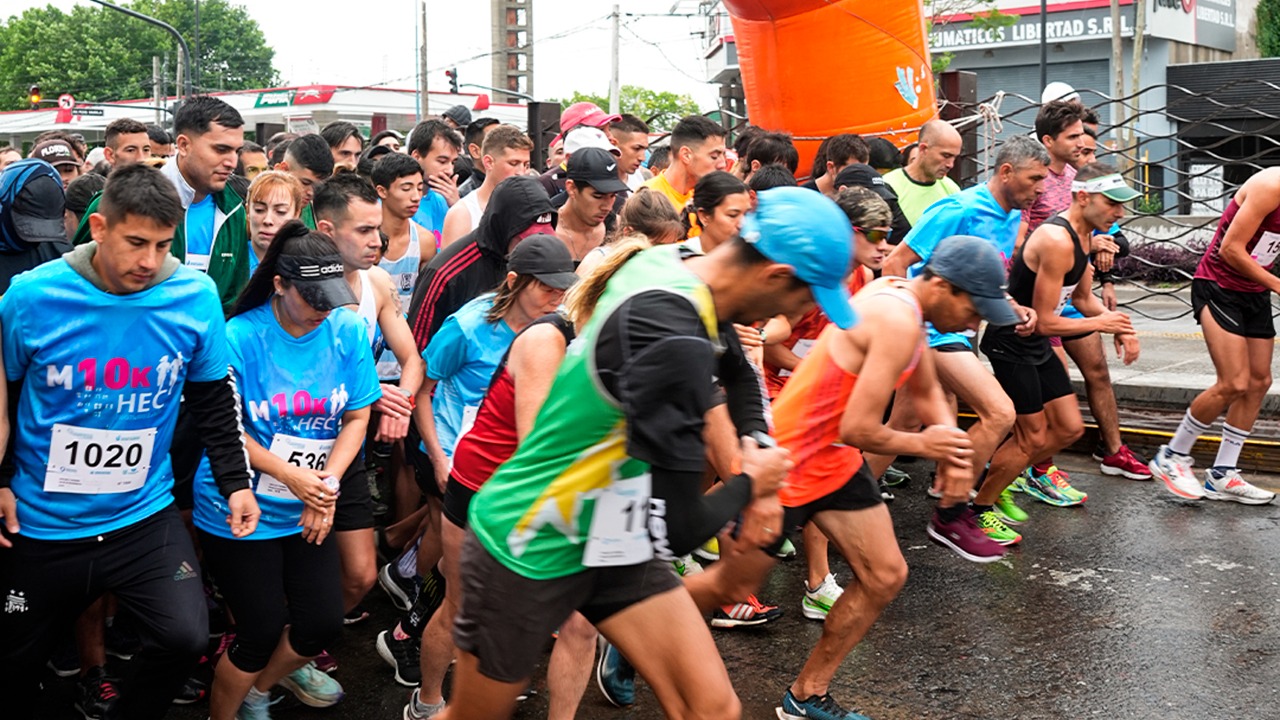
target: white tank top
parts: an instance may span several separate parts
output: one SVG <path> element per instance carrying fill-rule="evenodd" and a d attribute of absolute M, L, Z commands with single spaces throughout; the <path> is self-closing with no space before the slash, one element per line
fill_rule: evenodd
<path fill-rule="evenodd" d="M 412 297 L 421 261 L 421 253 L 417 225 L 411 221 L 409 227 L 409 241 L 405 254 L 397 260 L 389 260 L 384 257 L 379 263 L 379 267 L 387 271 L 391 277 L 400 301 L 402 313 L 407 313 Z"/>
<path fill-rule="evenodd" d="M 469 211 L 470 221 L 470 231 L 476 230 L 478 226 L 483 213 L 483 208 L 481 208 L 478 197 L 478 191 L 475 191 L 459 199 Z"/>

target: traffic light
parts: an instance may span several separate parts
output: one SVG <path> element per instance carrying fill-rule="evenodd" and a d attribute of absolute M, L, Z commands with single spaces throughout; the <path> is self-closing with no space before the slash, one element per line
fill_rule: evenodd
<path fill-rule="evenodd" d="M 445 71 L 446 76 L 449 78 L 451 94 L 457 94 L 459 90 L 457 72 L 456 67 Z"/>
<path fill-rule="evenodd" d="M 32 85 L 29 89 L 29 93 L 28 97 L 30 104 L 34 107 L 38 107 L 42 100 L 42 95 L 40 87 L 37 85 Z"/>

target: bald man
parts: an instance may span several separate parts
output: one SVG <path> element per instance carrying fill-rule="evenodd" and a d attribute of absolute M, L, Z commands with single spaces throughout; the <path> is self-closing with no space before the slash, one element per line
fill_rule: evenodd
<path fill-rule="evenodd" d="M 962 138 L 952 125 L 942 120 L 930 120 L 920 128 L 918 149 L 910 163 L 885 175 L 884 180 L 897 194 L 901 209 L 907 220 L 914 226 L 926 209 L 936 201 L 960 191 L 958 185 L 947 177 L 962 149 Z"/>

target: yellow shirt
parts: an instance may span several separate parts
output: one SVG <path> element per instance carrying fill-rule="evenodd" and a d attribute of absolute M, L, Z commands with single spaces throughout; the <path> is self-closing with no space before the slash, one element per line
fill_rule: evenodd
<path fill-rule="evenodd" d="M 683 216 L 685 208 L 691 200 L 693 194 L 692 190 L 686 194 L 679 193 L 667 180 L 665 173 L 660 173 L 645 182 L 643 186 L 662 194 L 672 203 L 678 215 Z M 700 229 L 697 224 L 696 214 L 691 213 L 691 228 L 687 237 L 692 238 L 700 235 Z"/>

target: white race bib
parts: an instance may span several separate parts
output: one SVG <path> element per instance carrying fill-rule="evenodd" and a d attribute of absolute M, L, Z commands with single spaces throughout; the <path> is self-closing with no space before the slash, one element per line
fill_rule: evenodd
<path fill-rule="evenodd" d="M 651 475 L 647 473 L 633 478 L 614 478 L 612 482 L 596 499 L 588 539 L 584 550 L 583 565 L 590 567 L 633 565 L 645 562 L 653 558 L 653 550 L 648 530 L 648 521 L 651 487 Z"/>
<path fill-rule="evenodd" d="M 188 252 L 185 257 L 185 265 L 195 270 L 202 272 L 207 272 L 210 262 L 211 255 L 207 254 L 196 254 Z"/>
<path fill-rule="evenodd" d="M 318 471 L 325 470 L 336 439 L 310 439 L 276 433 L 273 437 L 269 452 L 294 466 Z M 266 473 L 262 473 L 256 492 L 260 495 L 294 500 L 298 499 L 283 482 Z M 335 491 L 340 478 L 330 477 L 325 481 Z"/>
<path fill-rule="evenodd" d="M 1280 233 L 1268 232 L 1263 232 L 1254 248 L 1251 257 L 1260 265 L 1264 267 L 1268 267 L 1274 263 L 1280 253 Z"/>
<path fill-rule="evenodd" d="M 1062 312 L 1067 304 L 1069 303 L 1077 285 L 1071 285 L 1062 287 L 1060 293 L 1060 297 L 1054 312 L 1055 315 L 1061 315 Z"/>
<path fill-rule="evenodd" d="M 52 431 L 44 491 L 85 494 L 103 494 L 135 491 L 143 486 L 150 471 L 156 429 L 122 430 L 84 428 L 71 425 L 55 424 Z"/>
<path fill-rule="evenodd" d="M 799 339 L 791 349 L 796 356 L 802 359 L 806 357 L 816 343 L 816 339 Z M 779 377 L 789 377 L 793 371 L 785 369 L 781 369 L 778 373 Z"/>

